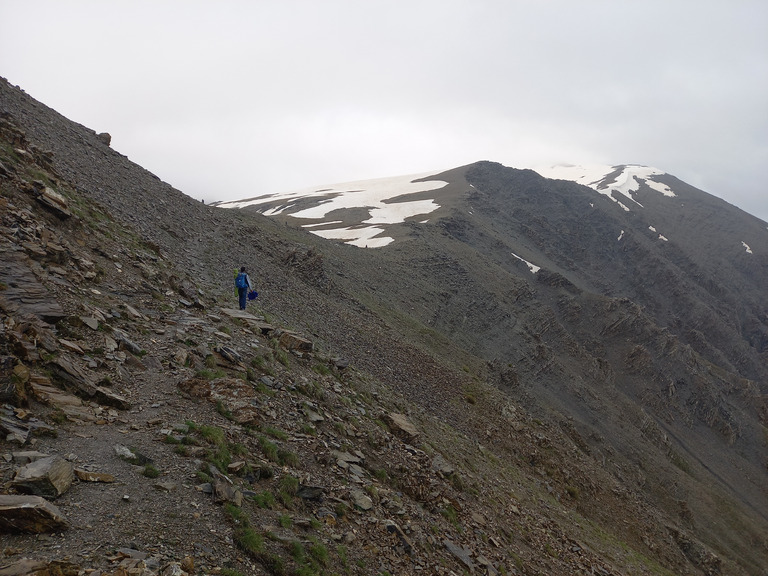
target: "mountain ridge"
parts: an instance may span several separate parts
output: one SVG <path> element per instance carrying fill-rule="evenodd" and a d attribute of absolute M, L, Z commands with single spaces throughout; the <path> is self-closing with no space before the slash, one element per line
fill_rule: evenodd
<path fill-rule="evenodd" d="M 92 131 L 74 124 L 2 82 L 2 118 L 21 127 L 33 146 L 12 135 L 20 152 L 3 148 L 3 193 L 63 238 L 71 253 L 123 272 L 87 280 L 84 269 L 68 281 L 104 310 L 122 301 L 152 321 L 106 318 L 150 350 L 144 362 L 158 367 L 144 377 L 126 363 L 115 366 L 116 373 L 134 374 L 121 383 L 148 412 L 167 410 L 150 407 L 162 397 L 215 422 L 248 443 L 235 424 L 173 392 L 194 370 L 168 359 L 181 351 L 199 368 L 225 346 L 248 358 L 269 342 L 224 319 L 218 308 L 231 299 L 232 264 L 244 262 L 256 273 L 263 302 L 274 322 L 298 329 L 336 357 L 353 361 L 357 378 L 339 380 L 339 397 L 332 378 L 312 376 L 313 357 L 296 356 L 289 368 L 274 360 L 271 365 L 285 384 L 270 401 L 291 438 L 283 443 L 298 451 L 304 442 L 298 428 L 293 387 L 307 389 L 312 380 L 326 392 L 311 402 L 329 419 L 378 439 L 378 426 L 361 413 L 347 414 L 344 402 L 378 412 L 374 391 L 392 408 L 407 412 L 430 439 L 419 447 L 447 455 L 462 474 L 441 488 L 453 504 L 428 505 L 413 487 L 404 495 L 414 556 L 365 529 L 366 513 L 356 512 L 342 522 L 387 553 L 386 565 L 346 566 L 355 573 L 406 572 L 445 565 L 459 571 L 491 557 L 489 572 L 568 574 L 598 566 L 604 573 L 757 573 L 766 553 L 760 538 L 765 526 L 765 444 L 758 418 L 765 371 L 763 275 L 752 264 L 765 255 L 762 241 L 747 239 L 753 253 L 724 251 L 716 241 L 696 253 L 687 247 L 703 240 L 690 230 L 678 238 L 680 221 L 662 211 L 642 188 L 636 193 L 653 217 L 652 222 L 602 197 L 610 218 L 598 218 L 583 187 L 484 162 L 448 171 L 456 176 L 450 205 L 424 223 L 413 218 L 400 226 L 401 241 L 373 251 L 326 240 L 249 211 L 220 211 L 195 202 L 114 152 Z M 28 165 L 79 208 L 76 221 L 40 215 Z M 366 446 L 357 437 L 317 423 L 322 440 L 351 444 L 385 466 L 397 453 L 391 440 Z M 55 263 L 31 268 L 66 305 L 68 318 L 83 316 L 82 304 L 69 294 Z M 698 202 L 695 222 L 704 215 L 735 242 L 745 227 L 716 219 L 721 203 L 691 194 L 686 202 Z M 417 469 L 429 486 L 438 482 L 422 468 L 406 469 L 400 486 L 366 476 L 366 485 L 387 493 L 407 485 Z M 326 471 L 312 465 L 312 451 L 299 451 L 310 458 L 288 466 L 291 475 L 311 475 L 334 487 Z M 113 437 L 140 433 L 118 417 L 105 427 L 83 429 Z M 234 561 L 231 566 L 257 573 L 269 572 L 269 560 Z M 42 550 L 30 539 L 13 536 L 13 546 L 52 557 L 55 550 Z M 296 517 L 311 513 L 308 506 L 247 514 Z M 209 314 L 236 339 L 194 329 L 211 323 Z M 92 339 L 86 327 L 70 327 L 61 335 L 81 341 Z M 678 280 L 681 287 L 673 300 L 650 296 Z M 629 546 L 631 559 L 624 556 L 592 525 Z M 328 545 L 339 532 L 330 527 L 309 535 Z M 62 442 L 79 441 L 76 428 L 61 428 Z M 77 551 L 79 530 L 58 545 Z M 198 555 L 211 571 L 217 561 L 215 552 Z M 207 515 L 221 523 L 221 512 L 200 501 Z M 371 563 L 363 545 L 346 552 Z M 170 546 L 178 559 L 192 549 L 179 543 Z M 608 274 L 626 252 L 623 275 Z M 238 368 L 220 357 L 218 367 L 234 375 Z M 441 543 L 442 539 L 467 546 L 468 555 Z M 177 298 L 209 308 L 210 313 L 176 303 Z M 512 253 L 542 267 L 535 274 Z M 180 336 L 166 343 L 152 328 Z M 141 400 L 157 386 L 167 395 Z M 6 217 L 22 219 L 25 212 L 12 207 Z M 335 497 L 348 500 L 350 492 L 333 487 Z M 150 337 L 173 349 L 161 353 Z M 223 539 L 219 562 L 231 552 Z M 286 556 L 290 571 L 304 566 Z M 22 249 L 11 233 L 3 241 Z M 628 527 L 621 514 L 630 514 L 636 524 Z M 319 442 L 314 458 L 327 458 Z M 282 546 L 273 541 L 270 553 L 279 554 Z M 469 510 L 489 518 L 484 525 Z"/>

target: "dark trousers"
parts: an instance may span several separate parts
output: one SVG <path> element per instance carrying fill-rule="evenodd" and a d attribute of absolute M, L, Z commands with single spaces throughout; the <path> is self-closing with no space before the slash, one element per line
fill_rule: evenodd
<path fill-rule="evenodd" d="M 248 289 L 244 287 L 242 288 L 238 288 L 239 304 L 239 306 L 241 310 L 245 310 L 246 309 L 247 299 L 247 293 Z"/>

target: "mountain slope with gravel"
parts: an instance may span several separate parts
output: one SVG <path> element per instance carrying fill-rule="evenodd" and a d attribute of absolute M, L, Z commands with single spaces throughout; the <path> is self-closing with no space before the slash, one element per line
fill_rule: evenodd
<path fill-rule="evenodd" d="M 651 224 L 671 237 L 663 246 L 640 232 L 643 217 L 603 198 L 616 211 L 600 218 L 586 209 L 602 198 L 595 190 L 484 162 L 438 174 L 448 198 L 427 220 L 415 215 L 398 225 L 392 244 L 371 251 L 326 239 L 249 210 L 221 210 L 192 200 L 108 147 L 109 138 L 70 121 L 0 80 L 0 161 L 3 263 L 0 273 L 5 499 L 2 505 L 3 573 L 130 574 L 578 574 L 758 574 L 765 563 L 765 448 L 760 419 L 765 370 L 762 276 L 729 254 L 702 245 L 697 255 L 684 248 L 702 242 L 660 207 Z M 236 309 L 231 276 L 239 264 L 248 267 L 261 293 L 245 313 Z M 691 220 L 722 207 L 690 190 Z M 713 215 L 723 245 L 746 231 L 744 221 L 726 226 Z M 631 195 L 649 211 L 654 201 L 642 187 Z M 745 239 L 757 261 L 766 253 L 759 239 Z M 622 241 L 602 242 L 616 227 L 627 231 Z M 678 278 L 685 283 L 661 298 Z"/>

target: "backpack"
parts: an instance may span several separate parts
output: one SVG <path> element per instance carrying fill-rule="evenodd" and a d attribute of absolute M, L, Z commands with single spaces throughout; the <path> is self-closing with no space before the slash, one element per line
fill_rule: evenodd
<path fill-rule="evenodd" d="M 237 288 L 247 288 L 248 286 L 245 273 L 239 273 L 236 278 L 235 283 Z"/>

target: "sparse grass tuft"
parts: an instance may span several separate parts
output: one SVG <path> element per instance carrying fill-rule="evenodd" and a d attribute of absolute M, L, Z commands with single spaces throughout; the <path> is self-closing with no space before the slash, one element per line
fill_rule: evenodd
<path fill-rule="evenodd" d="M 196 377 L 201 378 L 207 380 L 214 380 L 226 376 L 226 372 L 222 369 L 212 370 L 208 369 L 199 370 L 196 374 Z"/>
<path fill-rule="evenodd" d="M 225 444 L 225 436 L 224 431 L 220 428 L 213 426 L 204 425 L 199 428 L 199 432 L 202 437 L 210 443 L 219 446 Z"/>
<path fill-rule="evenodd" d="M 293 503 L 293 499 L 298 492 L 299 482 L 298 478 L 290 475 L 287 475 L 280 479 L 278 486 L 278 498 L 285 507 L 290 509 Z"/>
<path fill-rule="evenodd" d="M 288 434 L 283 431 L 269 426 L 265 426 L 262 430 L 267 435 L 280 440 L 288 440 Z"/>
<path fill-rule="evenodd" d="M 276 501 L 274 495 L 270 492 L 266 490 L 253 496 L 253 500 L 256 505 L 260 508 L 265 509 L 273 509 L 275 505 Z"/>
<path fill-rule="evenodd" d="M 158 468 L 151 464 L 147 464 L 144 468 L 142 473 L 144 477 L 151 478 L 158 478 L 161 473 Z"/>
<path fill-rule="evenodd" d="M 242 526 L 235 530 L 234 537 L 235 544 L 244 551 L 257 557 L 265 552 L 264 543 L 264 538 L 249 526 Z"/>

